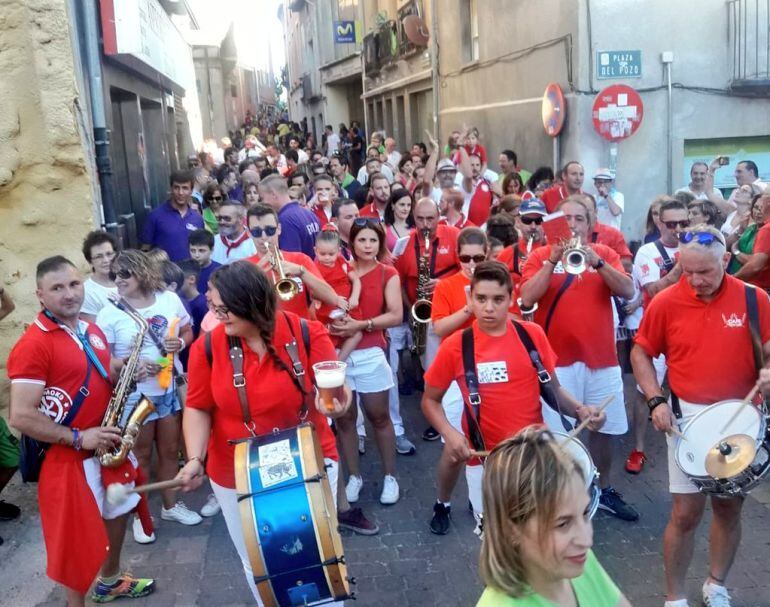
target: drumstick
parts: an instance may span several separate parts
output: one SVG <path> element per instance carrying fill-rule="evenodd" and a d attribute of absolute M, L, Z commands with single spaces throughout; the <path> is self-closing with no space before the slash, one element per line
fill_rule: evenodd
<path fill-rule="evenodd" d="M 747 396 L 743 400 L 741 404 L 720 431 L 720 434 L 724 434 L 729 426 L 736 420 L 745 407 L 751 404 L 751 402 L 759 391 L 759 383 L 757 382 Z"/>
<path fill-rule="evenodd" d="M 143 493 L 156 490 L 168 489 L 180 487 L 185 482 L 181 479 L 171 479 L 169 480 L 141 485 L 133 488 L 129 488 L 122 484 L 118 483 L 113 483 L 108 486 L 106 495 L 107 501 L 113 504 L 117 504 L 126 500 L 130 494 Z"/>
<path fill-rule="evenodd" d="M 679 430 L 674 426 L 672 426 L 668 432 L 669 433 L 674 435 L 680 438 L 681 440 L 686 441 L 688 440 L 680 430 Z"/>
<path fill-rule="evenodd" d="M 481 458 L 482 457 L 488 457 L 491 451 L 487 450 L 479 451 L 471 450 L 470 453 L 470 458 L 477 457 Z"/>
<path fill-rule="evenodd" d="M 573 438 L 583 430 L 592 421 L 593 415 L 585 419 L 568 434 L 564 442 L 565 442 Z M 615 399 L 614 395 L 609 395 L 599 406 L 597 413 L 603 412 L 606 407 Z"/>

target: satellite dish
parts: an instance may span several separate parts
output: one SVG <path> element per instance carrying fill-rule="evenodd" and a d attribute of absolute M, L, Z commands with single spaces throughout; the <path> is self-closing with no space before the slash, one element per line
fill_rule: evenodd
<path fill-rule="evenodd" d="M 413 14 L 405 17 L 402 22 L 406 36 L 410 42 L 418 46 L 426 47 L 430 37 L 429 32 L 423 20 L 418 16 Z"/>

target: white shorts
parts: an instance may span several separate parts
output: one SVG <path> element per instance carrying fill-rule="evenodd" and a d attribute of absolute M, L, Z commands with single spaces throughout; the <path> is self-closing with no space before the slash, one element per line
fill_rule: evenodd
<path fill-rule="evenodd" d="M 619 436 L 628 432 L 628 422 L 624 399 L 622 372 L 619 366 L 596 369 L 591 369 L 581 362 L 576 362 L 569 366 L 563 367 L 556 367 L 555 371 L 559 382 L 577 401 L 586 405 L 598 406 L 607 397 L 611 395 L 615 397 L 605 409 L 606 421 L 599 433 Z M 557 412 L 543 403 L 543 418 L 548 427 L 554 430 L 565 431 Z M 575 419 L 568 418 L 572 424 Z"/>
<path fill-rule="evenodd" d="M 441 403 L 448 421 L 458 432 L 463 433 L 462 423 L 462 419 L 464 408 L 464 401 L 461 391 L 457 382 L 453 381 L 442 398 Z M 442 442 L 445 442 L 442 436 Z"/>
<path fill-rule="evenodd" d="M 655 370 L 656 376 L 657 381 L 659 386 L 662 386 L 667 372 L 667 367 L 665 355 L 662 354 L 652 359 L 653 366 Z M 642 390 L 638 384 L 636 384 L 636 388 L 639 393 L 643 394 Z"/>
<path fill-rule="evenodd" d="M 134 493 L 127 496 L 127 499 L 117 504 L 110 503 L 106 498 L 106 490 L 102 482 L 101 470 L 101 466 L 96 457 L 92 457 L 83 461 L 83 464 L 87 482 L 91 490 L 101 515 L 103 519 L 110 520 L 115 519 L 133 510 L 139 502 L 140 496 Z M 129 458 L 134 467 L 138 467 L 138 463 L 133 453 L 129 453 Z M 131 482 L 123 485 L 130 489 L 134 487 L 135 483 Z"/>
<path fill-rule="evenodd" d="M 378 347 L 365 348 L 367 349 L 353 351 L 347 359 L 346 382 L 350 389 L 360 394 L 375 393 L 387 391 L 394 385 L 392 372 L 382 349 Z"/>
<path fill-rule="evenodd" d="M 669 492 L 673 494 L 692 494 L 699 493 L 698 489 L 676 463 L 675 451 L 679 438 L 672 434 L 667 434 L 666 439 L 667 443 L 669 483 Z M 682 413 L 682 418 L 676 420 L 676 424 L 680 430 L 683 429 L 687 422 L 698 413 L 703 410 L 703 405 L 693 404 L 682 402 L 680 398 L 679 402 Z"/>
<path fill-rule="evenodd" d="M 406 349 L 410 346 L 412 341 L 410 328 L 408 323 L 405 322 L 398 326 L 389 328 L 388 327 L 387 332 L 390 342 L 390 347 L 398 351 Z"/>

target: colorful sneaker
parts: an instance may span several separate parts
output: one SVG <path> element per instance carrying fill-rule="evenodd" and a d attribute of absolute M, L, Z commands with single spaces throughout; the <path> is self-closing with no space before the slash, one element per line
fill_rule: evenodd
<path fill-rule="evenodd" d="M 216 515 L 221 511 L 221 507 L 215 495 L 213 493 L 208 495 L 206 503 L 202 507 L 200 512 L 201 516 L 208 518 Z"/>
<path fill-rule="evenodd" d="M 646 456 L 643 451 L 635 450 L 631 452 L 626 461 L 625 466 L 626 471 L 631 474 L 638 474 L 641 472 L 646 461 Z"/>
<path fill-rule="evenodd" d="M 359 495 L 363 484 L 362 477 L 355 475 L 350 475 L 348 482 L 346 486 L 346 495 L 349 503 L 356 503 L 359 499 Z"/>
<path fill-rule="evenodd" d="M 639 513 L 631 506 L 626 503 L 622 498 L 622 494 L 618 493 L 612 486 L 602 489 L 598 508 L 608 512 L 619 519 L 631 522 L 639 520 Z"/>
<path fill-rule="evenodd" d="M 181 501 L 178 501 L 171 509 L 161 508 L 161 517 L 163 520 L 179 522 L 184 525 L 196 525 L 202 522 L 202 517 L 197 513 L 191 510 Z"/>
<path fill-rule="evenodd" d="M 404 434 L 396 437 L 395 441 L 397 453 L 408 456 L 413 455 L 417 452 L 414 444 L 410 441 L 407 438 Z"/>
<path fill-rule="evenodd" d="M 156 541 L 156 536 L 154 532 L 150 535 L 147 535 L 144 531 L 140 519 L 137 517 L 133 517 L 132 527 L 133 535 L 135 541 L 140 544 L 148 544 L 152 543 Z"/>
<path fill-rule="evenodd" d="M 439 439 L 441 435 L 436 429 L 430 426 L 422 433 L 422 439 L 426 441 L 434 441 Z"/>
<path fill-rule="evenodd" d="M 361 535 L 376 535 L 379 531 L 379 527 L 364 516 L 361 508 L 351 508 L 347 511 L 338 513 L 338 524 L 340 528 L 347 529 Z"/>
<path fill-rule="evenodd" d="M 400 495 L 399 486 L 395 477 L 389 475 L 385 475 L 383 481 L 383 486 L 380 498 L 380 503 L 384 505 L 392 505 L 398 502 Z"/>
<path fill-rule="evenodd" d="M 723 586 L 712 583 L 707 580 L 704 584 L 702 590 L 702 596 L 703 602 L 706 607 L 731 607 L 730 597 L 726 588 Z"/>
<path fill-rule="evenodd" d="M 90 599 L 96 603 L 106 603 L 121 598 L 140 598 L 151 594 L 154 590 L 154 586 L 155 580 L 150 578 L 134 578 L 128 573 L 123 573 L 115 583 L 111 585 L 106 584 L 99 578 Z"/>
<path fill-rule="evenodd" d="M 430 523 L 430 529 L 432 533 L 439 535 L 444 535 L 448 533 L 450 526 L 451 510 L 451 506 L 446 506 L 441 502 L 437 501 L 434 505 L 433 510 L 434 514 Z"/>

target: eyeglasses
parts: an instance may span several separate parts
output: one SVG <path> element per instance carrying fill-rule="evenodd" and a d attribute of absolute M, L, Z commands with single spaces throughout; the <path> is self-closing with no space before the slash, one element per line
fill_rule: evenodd
<path fill-rule="evenodd" d="M 381 222 L 381 219 L 378 217 L 358 217 L 353 220 L 354 225 L 361 227 L 373 224 L 378 226 Z"/>
<path fill-rule="evenodd" d="M 716 241 L 723 245 L 725 244 L 719 236 L 710 232 L 696 232 L 688 231 L 679 234 L 679 240 L 684 244 L 688 244 L 694 241 L 703 246 L 709 246 Z"/>
<path fill-rule="evenodd" d="M 258 238 L 262 237 L 263 233 L 268 237 L 274 236 L 277 232 L 277 226 L 267 226 L 264 228 L 257 226 L 249 229 L 250 232 L 253 237 Z"/>
<path fill-rule="evenodd" d="M 220 196 L 212 196 L 208 198 L 210 199 L 208 200 L 217 201 L 222 201 L 224 197 Z"/>
<path fill-rule="evenodd" d="M 690 226 L 690 220 L 682 220 L 680 221 L 669 221 L 663 222 L 667 229 L 671 230 L 675 230 L 678 226 L 682 228 L 686 228 Z"/>
<path fill-rule="evenodd" d="M 233 220 L 232 216 L 226 215 L 219 215 L 215 216 L 215 218 L 218 223 L 229 223 Z"/>
<path fill-rule="evenodd" d="M 535 217 L 527 217 L 520 215 L 519 217 L 522 223 L 526 225 L 536 224 L 537 225 L 541 225 L 543 222 L 543 217 L 539 216 Z"/>
<path fill-rule="evenodd" d="M 127 280 L 133 276 L 133 272 L 129 270 L 125 269 L 118 269 L 115 273 L 115 275 L 119 278 L 123 280 Z"/>
<path fill-rule="evenodd" d="M 214 305 L 210 300 L 207 300 L 207 307 L 216 317 L 221 318 L 227 317 L 230 311 L 228 307 L 223 305 L 219 306 Z"/>
<path fill-rule="evenodd" d="M 478 264 L 486 260 L 486 255 L 459 255 L 458 258 L 460 262 L 466 264 L 472 261 L 477 264 Z"/>
<path fill-rule="evenodd" d="M 91 257 L 91 261 L 111 260 L 112 259 L 116 256 L 116 252 L 111 252 L 107 253 L 94 255 Z"/>

